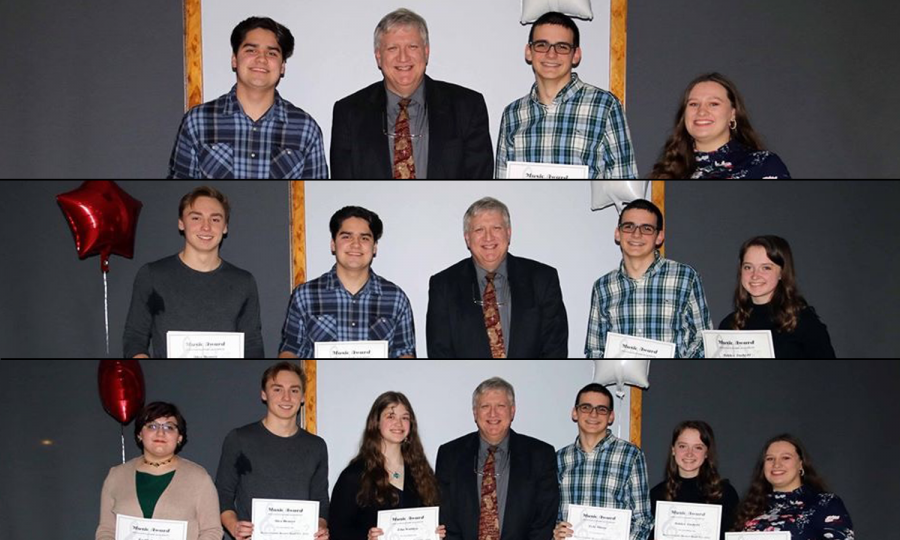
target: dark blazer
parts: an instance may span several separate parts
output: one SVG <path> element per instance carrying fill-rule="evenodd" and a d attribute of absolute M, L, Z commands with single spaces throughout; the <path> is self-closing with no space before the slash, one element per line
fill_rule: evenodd
<path fill-rule="evenodd" d="M 508 359 L 568 358 L 568 322 L 557 271 L 552 267 L 527 259 L 515 257 L 510 254 L 507 258 L 512 307 L 508 347 Z M 479 291 L 474 259 L 468 258 L 432 277 L 430 283 L 426 328 L 428 356 L 434 359 L 466 358 L 471 359 L 491 358 L 490 346 L 484 323 L 483 309 L 473 301 L 473 291 Z"/>
<path fill-rule="evenodd" d="M 559 510 L 560 495 L 557 477 L 556 455 L 552 446 L 536 439 L 510 432 L 510 466 L 508 492 L 500 540 L 550 540 L 552 536 Z M 480 435 L 476 432 L 441 446 L 438 453 L 436 471 L 441 490 L 441 521 L 447 528 L 446 540 L 477 540 L 480 512 L 480 505 L 477 476 L 474 469 L 480 444 Z"/>
<path fill-rule="evenodd" d="M 429 123 L 428 179 L 489 179 L 493 177 L 493 155 L 486 104 L 481 94 L 461 86 L 434 80 L 426 76 L 424 81 Z M 337 102 L 334 106 L 330 155 L 332 179 L 392 179 L 393 173 L 388 140 L 384 133 L 384 116 L 387 105 L 387 95 L 384 82 L 379 81 Z"/>

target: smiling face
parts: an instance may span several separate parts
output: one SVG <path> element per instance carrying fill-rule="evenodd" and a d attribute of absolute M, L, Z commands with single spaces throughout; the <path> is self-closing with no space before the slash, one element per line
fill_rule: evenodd
<path fill-rule="evenodd" d="M 580 396 L 578 404 L 572 411 L 572 418 L 578 425 L 579 433 L 582 437 L 589 436 L 597 436 L 601 437 L 605 436 L 607 429 L 615 422 L 615 413 L 611 410 L 612 404 L 607 396 L 599 392 L 585 392 Z"/>
<path fill-rule="evenodd" d="M 485 211 L 477 214 L 469 221 L 468 230 L 465 234 L 465 241 L 475 260 L 478 265 L 489 272 L 493 272 L 500 266 L 507 255 L 511 241 L 512 231 L 500 211 Z"/>
<path fill-rule="evenodd" d="M 562 81 L 568 82 L 571 77 L 571 73 L 574 66 L 580 63 L 582 53 L 580 47 L 567 54 L 559 54 L 555 47 L 551 47 L 547 52 L 541 53 L 534 51 L 532 45 L 526 45 L 525 54 L 526 61 L 531 64 L 537 78 L 543 82 Z M 532 43 L 544 41 L 552 45 L 559 43 L 574 44 L 574 32 L 562 26 L 553 24 L 544 24 L 534 28 Z"/>
<path fill-rule="evenodd" d="M 285 71 L 285 64 L 280 46 L 274 33 L 266 29 L 258 28 L 248 32 L 237 53 L 232 56 L 232 67 L 236 73 L 239 87 L 246 89 L 261 90 L 270 90 L 275 88 Z"/>
<path fill-rule="evenodd" d="M 717 150 L 729 142 L 730 138 L 730 124 L 736 117 L 736 112 L 729 98 L 726 88 L 717 82 L 699 82 L 690 92 L 686 105 L 684 121 L 686 129 L 694 140 L 697 150 L 704 152 L 711 152 Z"/>
<path fill-rule="evenodd" d="M 803 464 L 794 445 L 785 441 L 778 441 L 769 446 L 766 453 L 764 465 L 764 473 L 767 480 L 775 492 L 790 492 L 794 491 L 802 486 L 802 474 Z"/>
<path fill-rule="evenodd" d="M 764 305 L 771 302 L 781 281 L 783 269 L 769 258 L 765 248 L 761 246 L 752 246 L 746 252 L 742 263 L 741 282 L 743 287 L 756 305 Z"/>
<path fill-rule="evenodd" d="M 362 218 L 352 217 L 343 221 L 335 239 L 331 244 L 331 248 L 336 257 L 338 266 L 343 270 L 354 271 L 364 270 L 370 267 L 377 252 L 377 244 L 368 222 Z"/>
<path fill-rule="evenodd" d="M 145 457 L 152 461 L 158 462 L 171 458 L 175 453 L 176 449 L 182 438 L 177 428 L 178 424 L 176 417 L 160 417 L 144 425 L 141 431 L 141 442 L 143 446 Z M 157 427 L 153 430 L 151 426 Z"/>
<path fill-rule="evenodd" d="M 678 437 L 672 449 L 672 453 L 679 470 L 679 474 L 681 478 L 694 478 L 698 476 L 703 465 L 706 462 L 708 454 L 708 448 L 702 440 L 700 432 L 694 428 L 684 429 Z"/>
<path fill-rule="evenodd" d="M 277 418 L 281 420 L 295 420 L 303 401 L 303 390 L 301 378 L 291 370 L 281 370 L 275 376 L 267 381 L 266 387 L 261 396 L 262 400 L 266 402 L 268 412 L 268 416 Z"/>
<path fill-rule="evenodd" d="M 186 250 L 191 250 L 197 253 L 209 254 L 217 251 L 228 229 L 225 216 L 225 209 L 219 201 L 213 198 L 200 196 L 193 203 L 185 208 L 181 218 L 178 223 L 179 228 L 184 234 L 186 242 Z"/>
<path fill-rule="evenodd" d="M 407 408 L 402 403 L 388 405 L 380 415 L 379 430 L 384 441 L 396 444 L 401 444 L 409 435 L 411 428 L 411 414 Z"/>
<path fill-rule="evenodd" d="M 478 397 L 473 413 L 482 438 L 490 444 L 496 445 L 502 442 L 508 434 L 515 416 L 516 409 L 505 390 L 487 390 Z"/>
<path fill-rule="evenodd" d="M 656 215 L 644 209 L 626 209 L 621 220 L 623 225 L 629 223 L 635 225 L 635 230 L 630 234 L 622 232 L 617 228 L 615 232 L 615 240 L 620 246 L 625 257 L 633 259 L 643 259 L 653 256 L 665 241 L 665 231 L 657 231 L 653 234 L 645 234 L 642 230 L 643 226 L 648 225 L 656 229 L 659 225 Z"/>
<path fill-rule="evenodd" d="M 413 94 L 422 82 L 424 78 L 430 51 L 424 40 L 421 32 L 414 26 L 399 26 L 381 34 L 379 47 L 375 52 L 376 61 L 379 68 L 382 72 L 388 89 L 395 94 L 405 98 Z"/>

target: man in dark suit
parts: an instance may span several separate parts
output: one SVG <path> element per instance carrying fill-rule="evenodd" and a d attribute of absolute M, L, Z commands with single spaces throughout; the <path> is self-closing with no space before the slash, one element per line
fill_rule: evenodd
<path fill-rule="evenodd" d="M 463 87 L 431 79 L 425 75 L 430 50 L 427 25 L 423 18 L 409 10 L 400 9 L 385 16 L 375 30 L 375 57 L 384 79 L 337 102 L 334 106 L 331 149 L 332 177 L 336 179 L 491 179 L 493 172 L 493 152 L 489 129 L 487 108 L 481 94 Z"/>
<path fill-rule="evenodd" d="M 505 204 L 493 198 L 485 198 L 473 204 L 466 213 L 464 221 L 465 239 L 472 256 L 432 277 L 430 283 L 426 330 L 428 358 L 452 359 L 457 358 L 566 358 L 568 350 L 568 322 L 557 271 L 553 268 L 538 262 L 514 256 L 508 253 L 512 233 L 509 211 Z"/>
<path fill-rule="evenodd" d="M 550 540 L 556 522 L 560 495 L 556 472 L 556 459 L 553 447 L 539 440 L 516 433 L 510 429 L 515 416 L 515 395 L 513 387 L 504 379 L 494 378 L 481 383 L 473 395 L 473 412 L 478 431 L 443 445 L 439 450 L 436 465 L 436 472 L 441 492 L 441 520 L 447 531 L 446 540 Z"/>

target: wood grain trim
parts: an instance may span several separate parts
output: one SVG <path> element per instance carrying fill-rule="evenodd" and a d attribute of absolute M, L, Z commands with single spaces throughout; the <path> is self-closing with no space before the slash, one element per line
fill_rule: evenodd
<path fill-rule="evenodd" d="M 609 89 L 625 106 L 626 98 L 627 16 L 627 0 L 611 0 L 610 15 L 610 60 Z"/>
<path fill-rule="evenodd" d="M 202 47 L 201 4 L 201 0 L 184 0 L 184 61 L 185 83 L 185 111 L 203 102 L 203 80 Z"/>

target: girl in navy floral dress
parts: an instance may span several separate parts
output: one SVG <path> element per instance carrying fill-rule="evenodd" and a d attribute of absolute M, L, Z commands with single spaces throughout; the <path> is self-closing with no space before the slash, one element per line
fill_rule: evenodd
<path fill-rule="evenodd" d="M 791 177 L 786 166 L 777 155 L 764 149 L 760 139 L 750 123 L 743 100 L 733 83 L 719 73 L 711 73 L 699 77 L 690 83 L 684 94 L 683 100 L 676 117 L 675 126 L 649 178 L 656 179 L 703 178 L 720 179 L 787 179 Z"/>
<path fill-rule="evenodd" d="M 766 445 L 757 463 L 749 492 L 739 509 L 735 528 L 739 531 L 759 532 L 782 531 L 790 532 L 792 540 L 854 540 L 854 532 L 851 518 L 841 499 L 828 491 L 823 481 L 816 472 L 808 454 L 800 441 L 790 434 L 772 438 Z"/>

